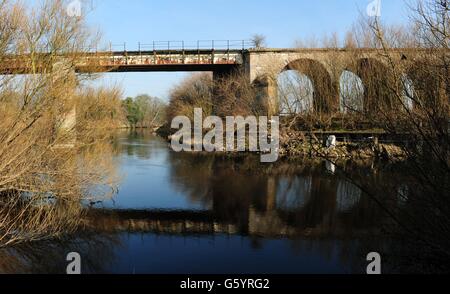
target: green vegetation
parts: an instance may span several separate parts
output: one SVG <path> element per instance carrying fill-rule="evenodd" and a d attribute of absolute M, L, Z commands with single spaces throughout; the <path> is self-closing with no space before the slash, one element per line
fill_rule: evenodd
<path fill-rule="evenodd" d="M 165 120 L 166 110 L 166 105 L 161 99 L 144 94 L 145 95 L 139 95 L 134 98 L 128 97 L 122 102 L 122 106 L 126 116 L 129 126 L 134 128 L 138 127 L 143 128 L 150 128 L 159 126 L 163 124 Z"/>

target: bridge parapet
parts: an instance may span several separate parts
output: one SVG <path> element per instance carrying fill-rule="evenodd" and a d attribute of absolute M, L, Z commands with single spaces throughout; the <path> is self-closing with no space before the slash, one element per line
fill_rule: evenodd
<path fill-rule="evenodd" d="M 364 88 L 364 111 L 372 112 L 377 105 L 382 103 L 389 104 L 389 97 L 384 93 L 380 93 L 383 88 L 392 88 L 398 84 L 400 79 L 408 75 L 411 67 L 430 54 L 430 49 L 416 48 L 394 48 L 385 50 L 366 48 L 344 49 L 333 48 L 329 49 L 324 48 L 282 49 L 261 48 L 263 49 L 250 49 L 245 52 L 244 65 L 249 81 L 257 86 L 261 95 L 260 99 L 268 106 L 268 113 L 279 113 L 278 105 L 277 80 L 280 73 L 287 70 L 296 70 L 310 79 L 313 87 L 313 109 L 317 112 L 334 113 L 340 111 L 340 90 L 342 74 L 346 71 L 350 72 L 361 78 Z M 396 64 L 397 75 L 392 75 L 391 60 Z M 448 52 L 443 50 L 444 54 Z"/>
<path fill-rule="evenodd" d="M 109 51 L 87 50 L 70 56 L 77 73 L 113 72 L 206 71 L 214 72 L 214 77 L 225 77 L 234 70 L 242 67 L 249 81 L 258 87 L 257 97 L 267 109 L 268 114 L 277 114 L 279 110 L 277 76 L 285 70 L 297 70 L 310 79 L 314 89 L 313 97 L 314 111 L 331 113 L 339 111 L 340 93 L 340 79 L 344 71 L 349 71 L 360 77 L 365 88 L 364 97 L 364 110 L 371 111 L 379 101 L 390 100 L 378 93 L 382 85 L 379 77 L 386 78 L 386 84 L 398 85 L 397 77 L 388 76 L 389 57 L 401 66 L 402 73 L 408 74 L 413 65 L 420 65 L 420 60 L 430 52 L 426 49 L 414 48 L 398 48 L 390 49 L 386 52 L 378 49 L 297 49 L 249 48 L 249 44 L 245 41 L 199 41 L 192 43 L 180 41 L 168 41 L 149 44 L 138 44 L 138 50 L 129 51 L 125 43 L 119 51 L 111 45 Z M 31 72 L 30 59 L 28 55 L 4 57 L 0 63 L 0 74 L 25 74 Z M 44 59 L 65 57 L 43 52 L 35 59 Z M 39 72 L 46 73 L 49 69 L 38 65 Z"/>
<path fill-rule="evenodd" d="M 159 65 L 182 64 L 188 65 L 191 64 L 242 64 L 243 62 L 242 51 L 230 50 L 231 51 L 219 50 L 215 51 L 211 50 L 206 50 L 194 51 L 190 50 L 178 51 L 180 50 L 174 51 L 161 50 L 159 51 L 135 51 L 129 52 L 125 51 L 119 52 L 103 52 L 84 56 L 79 62 L 80 66 L 96 63 L 102 66 L 131 65 Z"/>
<path fill-rule="evenodd" d="M 131 72 L 135 71 L 139 72 L 146 71 L 212 71 L 221 70 L 221 67 L 232 67 L 241 66 L 244 62 L 243 51 L 239 50 L 195 50 L 173 51 L 161 50 L 159 51 L 135 51 L 129 52 L 125 51 L 111 52 L 81 53 L 77 56 L 71 57 L 77 72 L 95 73 L 96 72 Z M 26 56 L 13 56 L 4 59 L 0 65 L 0 74 L 25 74 L 31 72 L 30 62 L 28 61 Z M 42 68 L 38 65 L 39 71 L 44 73 L 50 69 L 43 68 L 49 63 L 45 62 Z M 47 60 L 48 54 L 42 53 L 42 60 Z"/>

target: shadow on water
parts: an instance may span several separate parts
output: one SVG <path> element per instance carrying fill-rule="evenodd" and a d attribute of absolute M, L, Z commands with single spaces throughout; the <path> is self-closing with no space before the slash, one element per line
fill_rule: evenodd
<path fill-rule="evenodd" d="M 0 272 L 64 273 L 67 263 L 64 257 L 73 250 L 82 255 L 82 271 L 86 273 L 327 273 L 365 273 L 367 253 L 381 250 L 386 245 L 379 228 L 388 220 L 375 203 L 354 184 L 322 162 L 280 162 L 270 165 L 260 164 L 258 156 L 233 156 L 178 153 L 172 152 L 164 140 L 146 132 L 119 133 L 113 144 L 118 154 L 117 161 L 125 178 L 114 201 L 103 203 L 89 209 L 85 220 L 86 230 L 66 241 L 50 241 L 28 244 L 0 251 Z M 391 175 L 373 172 L 373 165 L 358 167 L 348 166 L 369 181 L 386 181 Z"/>

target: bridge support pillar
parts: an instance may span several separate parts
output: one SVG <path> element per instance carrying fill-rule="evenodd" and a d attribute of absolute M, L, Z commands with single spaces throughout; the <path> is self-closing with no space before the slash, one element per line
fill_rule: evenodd
<path fill-rule="evenodd" d="M 270 117 L 279 114 L 279 108 L 278 89 L 277 82 L 275 78 L 267 75 L 256 78 L 253 82 L 253 84 L 256 90 L 257 101 L 263 110 L 264 114 Z"/>
<path fill-rule="evenodd" d="M 266 208 L 266 211 L 272 211 L 276 209 L 276 204 L 277 186 L 277 182 L 274 176 L 269 176 L 267 180 Z"/>
<path fill-rule="evenodd" d="M 70 110 L 61 117 L 62 122 L 59 128 L 61 130 L 59 131 L 63 131 L 67 132 L 71 131 L 75 128 L 76 124 L 76 107 L 74 106 L 72 106 Z"/>
<path fill-rule="evenodd" d="M 75 93 L 77 82 L 75 70 L 71 63 L 66 60 L 62 60 L 53 64 L 53 90 L 58 98 L 57 105 L 57 110 L 58 115 L 55 135 L 61 142 L 60 147 L 70 147 L 74 145 L 76 140 L 76 133 L 75 129 L 76 125 L 76 117 L 77 115 L 75 101 Z"/>

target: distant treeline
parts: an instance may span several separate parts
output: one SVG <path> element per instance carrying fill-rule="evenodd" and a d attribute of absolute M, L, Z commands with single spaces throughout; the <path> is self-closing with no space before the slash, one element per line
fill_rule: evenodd
<path fill-rule="evenodd" d="M 135 97 L 128 97 L 124 100 L 123 100 L 122 104 L 129 126 L 135 128 L 135 127 L 142 128 L 149 128 L 159 126 L 165 122 L 166 118 L 166 110 L 167 106 L 165 102 L 158 98 L 154 97 L 145 94 L 143 95 L 139 95 Z"/>

